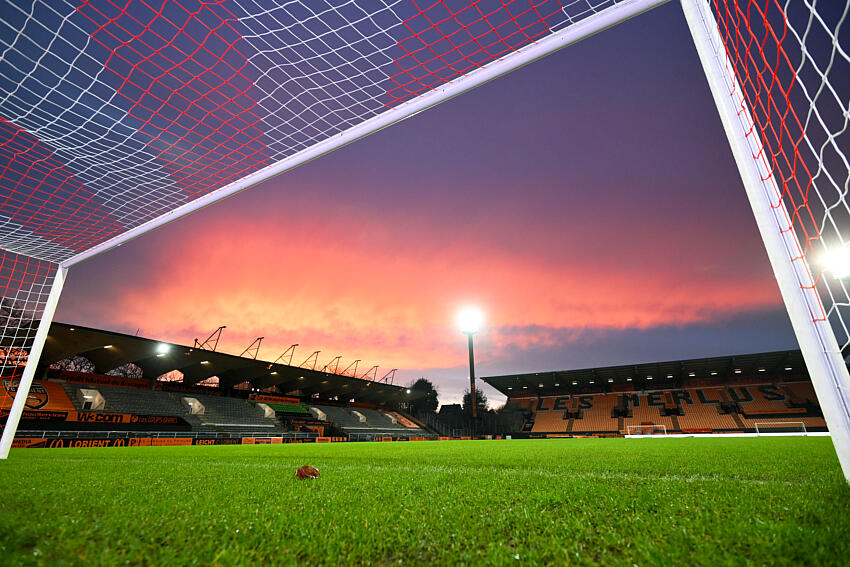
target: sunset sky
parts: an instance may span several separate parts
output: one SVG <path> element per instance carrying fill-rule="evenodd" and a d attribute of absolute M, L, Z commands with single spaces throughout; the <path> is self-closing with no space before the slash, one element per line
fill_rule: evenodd
<path fill-rule="evenodd" d="M 361 368 L 399 369 L 396 384 L 427 376 L 437 384 L 443 404 L 458 401 L 467 384 L 466 340 L 456 329 L 453 317 L 460 307 L 474 303 L 486 313 L 486 327 L 475 340 L 479 376 L 794 348 L 794 339 L 678 3 L 671 3 L 317 160 L 71 269 L 56 320 L 185 343 L 227 324 L 220 349 L 239 354 L 256 336 L 266 336 L 259 356 L 273 360 L 291 343 L 300 343 L 295 363 L 319 349 L 321 364 L 341 354 L 343 364 L 362 358 Z"/>

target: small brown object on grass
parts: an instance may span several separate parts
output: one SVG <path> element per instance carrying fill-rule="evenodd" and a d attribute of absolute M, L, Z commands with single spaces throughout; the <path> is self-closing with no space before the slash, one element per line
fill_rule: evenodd
<path fill-rule="evenodd" d="M 299 479 L 314 479 L 319 477 L 319 470 L 312 466 L 306 465 L 301 467 L 296 470 L 295 475 Z"/>

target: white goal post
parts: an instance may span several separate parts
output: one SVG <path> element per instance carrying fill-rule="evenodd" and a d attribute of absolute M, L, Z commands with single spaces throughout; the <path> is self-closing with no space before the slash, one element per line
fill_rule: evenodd
<path fill-rule="evenodd" d="M 666 425 L 662 424 L 646 424 L 642 425 L 627 425 L 627 437 L 641 437 L 657 435 L 667 435 Z"/>
<path fill-rule="evenodd" d="M 790 421 L 786 422 L 757 422 L 753 424 L 757 435 L 797 436 L 801 435 L 805 437 L 808 433 L 804 422 L 800 421 Z M 785 431 L 771 431 L 771 428 L 782 429 Z M 794 427 L 797 431 L 786 431 Z"/>

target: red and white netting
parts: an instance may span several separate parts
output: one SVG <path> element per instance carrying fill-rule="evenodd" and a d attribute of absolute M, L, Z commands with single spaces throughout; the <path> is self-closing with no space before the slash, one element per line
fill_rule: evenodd
<path fill-rule="evenodd" d="M 0 162 L 4 199 L 0 204 L 0 247 L 59 263 L 82 251 L 307 148 L 615 4 L 616 0 L 536 0 L 437 2 L 432 0 L 279 2 L 275 1 L 54 0 L 6 5 L 0 35 Z"/>
<path fill-rule="evenodd" d="M 710 0 L 731 67 L 726 71 L 737 78 L 741 91 L 729 93 L 739 102 L 742 115 L 747 108 L 752 118 L 752 129 L 748 135 L 757 139 L 749 146 L 762 148 L 752 157 L 761 164 L 766 177 L 771 174 L 776 184 L 776 193 L 771 200 L 774 207 L 784 206 L 788 213 L 788 224 L 780 229 L 795 232 L 798 248 L 790 255 L 793 262 L 802 264 L 797 272 L 805 274 L 802 287 L 817 290 L 820 303 L 812 308 L 813 320 L 829 320 L 844 353 L 850 346 L 850 295 L 845 273 L 830 273 L 850 264 L 850 204 L 847 199 L 850 183 L 850 46 L 850 3 L 807 0 Z"/>
<path fill-rule="evenodd" d="M 45 0 L 6 2 L 0 15 L 0 248 L 5 249 L 0 277 L 5 299 L 22 302 L 34 320 L 39 319 L 52 266 L 259 171 L 496 63 L 509 61 L 534 44 L 608 11 L 624 9 L 632 0 L 313 0 L 306 2 L 271 0 Z M 757 124 L 752 133 L 763 138 L 764 153 L 781 185 L 780 201 L 788 208 L 801 248 L 825 307 L 813 316 L 830 318 L 844 347 L 849 340 L 843 312 L 850 304 L 846 284 L 821 273 L 819 253 L 845 244 L 849 236 L 847 135 L 850 64 L 845 46 L 847 8 L 843 2 L 706 0 L 712 7 L 736 74 Z M 18 339 L 11 318 L 6 320 L 7 335 Z M 36 274 L 34 281 L 20 274 Z"/>
<path fill-rule="evenodd" d="M 11 252 L 0 250 L 0 425 L 5 424 L 5 419 L 12 402 L 17 383 L 23 373 L 28 357 L 28 353 L 36 332 L 44 305 L 50 292 L 56 270 L 56 265 L 46 261 L 20 255 Z"/>
<path fill-rule="evenodd" d="M 9 314 L 3 313 L 1 376 L 17 378 L 44 308 L 55 265 L 78 254 L 360 124 L 616 4 L 619 0 L 487 0 L 483 1 L 381 0 L 286 2 L 266 0 L 45 0 L 7 3 L 0 14 L 0 250 L 0 285 Z"/>

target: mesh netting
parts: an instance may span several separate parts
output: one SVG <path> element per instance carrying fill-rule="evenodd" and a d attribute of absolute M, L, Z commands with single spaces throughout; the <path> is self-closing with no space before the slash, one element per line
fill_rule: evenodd
<path fill-rule="evenodd" d="M 54 264 L 4 251 L 0 251 L 0 324 L 0 427 L 4 426 L 19 380 L 22 375 L 35 334 L 51 288 L 56 269 Z"/>
<path fill-rule="evenodd" d="M 850 118 L 850 60 L 846 28 L 849 23 L 850 3 L 770 0 L 749 1 L 711 0 L 720 33 L 741 88 L 740 101 L 748 106 L 753 120 L 751 134 L 760 137 L 764 149 L 753 158 L 766 163 L 776 182 L 778 191 L 772 200 L 773 207 L 785 205 L 790 221 L 782 230 L 793 230 L 799 242 L 791 260 L 804 264 L 798 272 L 805 274 L 804 289 L 817 289 L 821 302 L 812 312 L 813 320 L 829 320 L 845 353 L 850 345 L 848 326 L 850 298 L 846 281 L 827 271 L 828 259 L 837 252 L 841 255 L 850 240 L 850 204 L 847 199 L 850 178 L 848 122 Z"/>
<path fill-rule="evenodd" d="M 0 247 L 58 262 L 318 143 L 615 4 L 618 0 L 342 1 L 281 2 L 238 0 L 203 2 L 189 0 L 51 1 L 6 4 L 0 37 Z"/>

